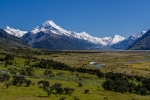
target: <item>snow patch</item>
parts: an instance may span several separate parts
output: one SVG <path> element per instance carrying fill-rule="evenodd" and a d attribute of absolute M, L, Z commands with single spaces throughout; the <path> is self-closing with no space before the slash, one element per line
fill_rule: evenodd
<path fill-rule="evenodd" d="M 4 30 L 8 33 L 12 35 L 16 36 L 20 38 L 21 37 L 29 31 L 20 31 L 22 30 L 12 28 L 8 26 L 6 26 Z"/>

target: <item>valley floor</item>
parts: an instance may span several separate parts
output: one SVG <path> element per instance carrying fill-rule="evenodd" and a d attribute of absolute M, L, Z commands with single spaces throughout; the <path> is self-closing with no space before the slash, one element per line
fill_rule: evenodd
<path fill-rule="evenodd" d="M 10 51 L 12 52 L 8 52 L 1 50 L 0 55 L 0 79 L 4 78 L 4 74 L 8 74 L 11 78 L 7 81 L 1 81 L 0 86 L 0 100 L 121 100 L 150 100 L 150 96 L 148 91 L 148 95 L 143 96 L 136 94 L 134 90 L 131 94 L 127 92 L 126 93 L 122 93 L 105 90 L 102 85 L 106 80 L 105 78 L 99 78 L 96 74 L 92 74 L 85 72 L 72 71 L 64 69 L 58 69 L 59 66 L 64 66 L 64 68 L 68 66 L 77 70 L 77 68 L 89 69 L 101 71 L 103 73 L 113 72 L 114 73 L 123 73 L 129 75 L 136 75 L 149 78 L 150 76 L 150 51 L 51 51 L 31 49 L 14 49 Z M 71 93 L 67 93 L 65 92 L 59 93 L 55 90 L 51 92 L 50 96 L 48 96 L 48 92 L 44 90 L 43 85 L 38 83 L 40 80 L 49 82 L 51 86 L 58 83 L 62 85 L 59 87 L 64 89 L 66 87 L 72 88 L 75 90 Z M 14 76 L 25 76 L 25 81 L 21 81 L 17 85 L 13 85 Z M 49 62 L 46 64 L 42 63 L 40 66 L 41 58 Z M 105 64 L 100 68 L 94 67 L 99 64 Z M 31 83 L 28 87 L 26 81 L 31 80 Z M 133 83 L 140 84 L 135 79 Z M 95 62 L 91 64 L 90 62 Z"/>

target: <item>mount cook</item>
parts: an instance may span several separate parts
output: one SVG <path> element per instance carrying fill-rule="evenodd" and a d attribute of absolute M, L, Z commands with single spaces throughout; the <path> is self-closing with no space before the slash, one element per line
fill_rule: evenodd
<path fill-rule="evenodd" d="M 31 46 L 35 48 L 44 48 L 52 50 L 72 50 L 91 49 L 126 49 L 130 46 L 146 32 L 147 31 L 143 31 L 142 33 L 135 34 L 126 39 L 127 38 L 117 35 L 112 36 L 114 37 L 106 37 L 102 38 L 94 37 L 85 32 L 78 33 L 73 31 L 68 31 L 55 24 L 52 20 L 48 20 L 39 26 L 30 31 L 21 31 L 18 29 L 11 28 L 8 26 L 4 29 L 6 32 L 12 35 L 16 36 L 20 38 Z"/>

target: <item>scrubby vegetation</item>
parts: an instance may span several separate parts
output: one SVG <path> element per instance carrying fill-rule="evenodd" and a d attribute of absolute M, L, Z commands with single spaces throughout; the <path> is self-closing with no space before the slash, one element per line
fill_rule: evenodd
<path fill-rule="evenodd" d="M 148 56 L 142 52 L 138 53 L 130 52 L 123 52 L 121 57 L 119 51 L 112 54 L 111 52 L 85 51 L 86 52 L 80 51 L 53 51 L 30 49 L 25 49 L 19 48 L 21 49 L 12 49 L 10 52 L 1 50 L 0 55 L 0 99 L 5 100 L 5 99 L 10 100 L 20 100 L 18 99 L 29 100 L 27 99 L 33 100 L 37 99 L 44 100 L 52 99 L 53 100 L 85 100 L 89 99 L 94 100 L 92 99 L 99 100 L 120 100 L 120 95 L 123 97 L 122 100 L 130 99 L 139 100 L 143 99 L 148 100 L 150 99 L 150 77 L 148 77 L 150 69 L 145 70 L 145 68 L 141 69 L 135 68 L 136 63 L 143 64 L 149 64 L 149 61 L 147 60 Z M 101 68 L 97 68 L 93 67 L 100 63 L 106 64 Z M 127 63 L 125 62 L 130 62 L 130 59 L 135 59 L 142 62 Z M 95 64 L 90 64 L 91 61 L 95 62 Z M 141 70 L 143 74 L 139 74 Z M 134 72 L 139 71 L 138 74 Z M 123 58 L 127 56 L 127 59 Z"/>

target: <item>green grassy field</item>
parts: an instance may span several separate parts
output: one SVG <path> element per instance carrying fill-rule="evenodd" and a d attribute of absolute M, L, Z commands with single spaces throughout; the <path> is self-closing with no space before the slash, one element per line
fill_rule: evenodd
<path fill-rule="evenodd" d="M 102 85 L 105 80 L 106 79 L 99 78 L 95 75 L 89 74 L 87 73 L 73 72 L 65 70 L 61 70 L 51 69 L 51 70 L 54 75 L 55 76 L 50 77 L 46 75 L 42 74 L 49 69 L 38 68 L 34 68 L 34 75 L 32 76 L 25 75 L 26 78 L 32 81 L 32 84 L 28 87 L 26 87 L 24 83 L 22 86 L 16 86 L 12 85 L 7 88 L 6 87 L 6 82 L 1 82 L 0 85 L 0 100 L 121 100 L 150 100 L 150 95 L 144 96 L 138 95 L 134 93 L 129 94 L 128 92 L 126 93 L 120 93 L 111 91 L 107 91 L 103 89 Z M 111 72 L 119 73 L 123 73 L 131 75 L 138 75 L 146 77 L 150 77 L 150 64 L 149 57 L 150 59 L 149 51 L 84 51 L 63 51 L 59 52 L 53 51 L 40 51 L 32 50 L 27 54 L 29 55 L 24 54 L 24 52 L 14 52 L 10 53 L 15 56 L 13 60 L 9 61 L 13 63 L 10 65 L 5 66 L 5 61 L 0 61 L 0 70 L 7 71 L 9 70 L 7 69 L 13 68 L 17 69 L 17 75 L 20 74 L 19 70 L 21 70 L 40 61 L 35 61 L 31 58 L 27 56 L 31 55 L 33 58 L 44 59 L 49 59 L 67 64 L 71 67 L 75 67 L 78 68 L 80 67 L 88 69 L 97 69 L 94 67 L 98 64 L 105 64 L 105 66 L 101 68 L 97 68 L 100 70 L 104 73 Z M 48 97 L 46 92 L 41 88 L 40 89 L 39 85 L 36 83 L 41 80 L 46 80 L 50 82 L 50 86 L 56 83 L 61 83 L 63 88 L 64 87 L 70 87 L 75 89 L 75 91 L 71 94 L 67 94 L 63 93 L 61 94 L 53 93 Z M 5 54 L 1 53 L 0 58 L 5 58 Z M 77 86 L 80 82 L 84 85 L 81 87 Z M 87 89 L 90 91 L 88 93 L 84 93 L 85 89 Z M 29 64 L 25 65 L 26 61 L 30 61 Z M 95 62 L 95 64 L 90 65 L 90 62 Z M 14 79 L 12 78 L 8 81 L 10 82 Z M 10 76 L 11 76 L 15 75 L 14 74 L 10 74 Z M 65 99 L 62 98 L 65 97 Z"/>

